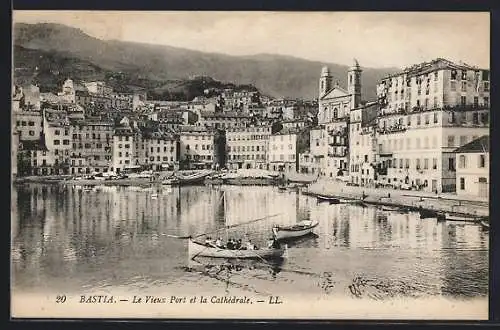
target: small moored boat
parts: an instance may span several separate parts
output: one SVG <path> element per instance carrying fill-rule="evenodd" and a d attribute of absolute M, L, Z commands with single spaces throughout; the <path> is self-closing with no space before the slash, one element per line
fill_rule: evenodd
<path fill-rule="evenodd" d="M 210 246 L 200 242 L 194 241 L 191 237 L 188 241 L 188 247 L 190 259 L 198 256 L 200 257 L 223 258 L 248 259 L 265 259 L 282 258 L 287 248 L 286 246 L 279 248 L 265 248 L 253 250 L 235 250 L 219 248 Z"/>
<path fill-rule="evenodd" d="M 447 212 L 446 211 L 445 216 L 446 221 L 450 221 L 469 222 L 476 222 L 480 221 L 480 217 L 468 215 L 466 215 L 455 213 Z"/>
<path fill-rule="evenodd" d="M 317 201 L 320 202 L 329 202 L 331 204 L 339 204 L 340 202 L 341 201 L 337 198 L 323 195 L 317 195 Z"/>
<path fill-rule="evenodd" d="M 396 206 L 385 205 L 381 205 L 380 208 L 381 210 L 386 211 L 400 211 L 401 209 L 400 207 Z"/>
<path fill-rule="evenodd" d="M 318 221 L 314 222 L 309 220 L 304 220 L 294 225 L 288 226 L 281 226 L 275 225 L 272 229 L 274 237 L 278 240 L 282 240 L 291 238 L 295 238 L 307 235 L 312 233 L 313 229 L 318 225 Z"/>
<path fill-rule="evenodd" d="M 490 227 L 489 222 L 485 219 L 484 219 L 480 221 L 481 226 L 486 229 L 489 229 Z"/>

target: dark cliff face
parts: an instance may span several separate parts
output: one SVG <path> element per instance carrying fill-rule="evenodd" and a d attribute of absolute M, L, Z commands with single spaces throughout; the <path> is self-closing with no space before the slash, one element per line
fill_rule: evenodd
<path fill-rule="evenodd" d="M 209 76 L 219 81 L 231 82 L 237 84 L 251 84 L 258 88 L 261 92 L 275 97 L 302 98 L 312 99 L 317 97 L 318 80 L 321 68 L 325 63 L 304 60 L 288 56 L 274 55 L 260 55 L 239 57 L 212 53 L 206 53 L 174 47 L 108 40 L 101 40 L 85 34 L 81 30 L 58 24 L 25 24 L 19 23 L 14 25 L 14 44 L 25 49 L 45 51 L 57 56 L 82 62 L 86 65 L 97 67 L 100 71 L 121 72 L 130 76 L 137 80 L 157 81 L 188 80 L 191 75 Z M 376 81 L 397 69 L 376 69 L 364 68 L 362 79 L 364 99 L 374 99 Z M 344 85 L 347 78 L 347 66 L 326 63 L 330 68 L 332 75 Z M 159 83 L 154 88 L 163 87 Z M 82 76 L 89 73 L 82 71 Z"/>

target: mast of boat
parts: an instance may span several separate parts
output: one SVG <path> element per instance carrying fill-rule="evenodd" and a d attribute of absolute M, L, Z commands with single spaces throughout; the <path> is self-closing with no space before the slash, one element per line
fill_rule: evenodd
<path fill-rule="evenodd" d="M 224 211 L 224 222 L 226 230 L 225 229 L 226 237 L 226 245 L 228 241 L 228 234 L 227 217 L 227 204 L 225 191 L 223 191 L 223 195 Z"/>

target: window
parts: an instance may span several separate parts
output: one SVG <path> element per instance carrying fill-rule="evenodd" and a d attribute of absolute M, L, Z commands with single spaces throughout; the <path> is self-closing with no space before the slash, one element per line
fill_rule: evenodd
<path fill-rule="evenodd" d="M 458 74 L 457 70 L 451 70 L 451 80 L 456 80 L 457 78 L 457 72 Z"/>
<path fill-rule="evenodd" d="M 438 81 L 438 72 L 436 72 L 438 71 L 434 72 L 434 81 Z"/>
<path fill-rule="evenodd" d="M 407 149 L 411 149 L 411 139 L 409 138 L 406 139 Z"/>
<path fill-rule="evenodd" d="M 411 126 L 411 116 L 408 116 L 407 119 L 407 126 Z"/>
<path fill-rule="evenodd" d="M 427 113 L 425 116 L 425 124 L 428 125 L 430 121 L 429 116 Z"/>
<path fill-rule="evenodd" d="M 467 136 L 460 136 L 460 146 L 465 145 L 467 142 Z"/>
<path fill-rule="evenodd" d="M 419 170 L 420 170 L 421 166 L 421 161 L 418 157 L 416 160 L 416 169 Z"/>
<path fill-rule="evenodd" d="M 420 142 L 420 138 L 416 138 L 416 149 L 420 149 L 421 147 Z"/>
<path fill-rule="evenodd" d="M 473 102 L 475 107 L 477 107 L 479 103 L 479 100 L 477 96 L 474 96 Z"/>
<path fill-rule="evenodd" d="M 34 136 L 35 134 L 35 132 L 31 130 L 30 129 L 29 134 L 30 136 Z"/>
<path fill-rule="evenodd" d="M 459 158 L 459 168 L 466 168 L 467 164 L 466 163 L 466 156 L 464 155 L 460 155 Z"/>
<path fill-rule="evenodd" d="M 438 114 L 436 111 L 433 115 L 433 121 L 434 123 L 438 123 Z"/>
<path fill-rule="evenodd" d="M 448 170 L 451 171 L 455 171 L 455 158 L 449 158 L 448 161 Z"/>
<path fill-rule="evenodd" d="M 429 165 L 429 159 L 425 158 L 424 161 L 424 169 L 428 169 Z"/>
<path fill-rule="evenodd" d="M 485 92 L 489 92 L 490 87 L 490 83 L 485 81 L 484 84 L 484 90 Z"/>
<path fill-rule="evenodd" d="M 466 105 L 466 96 L 461 96 L 460 100 L 461 104 L 462 105 Z"/>
<path fill-rule="evenodd" d="M 484 105 L 487 106 L 489 105 L 489 97 L 484 97 Z"/>
<path fill-rule="evenodd" d="M 63 141 L 63 145 L 69 145 L 70 143 L 69 144 L 70 141 L 66 139 L 64 140 Z"/>
<path fill-rule="evenodd" d="M 405 159 L 405 167 L 407 170 L 410 166 L 410 160 L 409 159 Z"/>
<path fill-rule="evenodd" d="M 437 169 L 437 158 L 433 158 L 433 163 L 432 167 L 433 169 Z"/>
<path fill-rule="evenodd" d="M 456 90 L 456 81 L 451 81 L 450 84 L 450 90 L 453 92 L 457 91 Z"/>
<path fill-rule="evenodd" d="M 60 140 L 54 140 L 54 145 L 60 145 Z"/>
<path fill-rule="evenodd" d="M 461 177 L 460 180 L 460 190 L 465 190 L 465 178 Z"/>
<path fill-rule="evenodd" d="M 462 92 L 466 92 L 467 90 L 467 83 L 466 81 L 462 81 L 461 84 L 461 90 Z"/>
<path fill-rule="evenodd" d="M 403 159 L 399 159 L 399 168 L 402 169 L 403 167 Z"/>
<path fill-rule="evenodd" d="M 60 131 L 59 130 L 55 130 L 55 135 L 60 135 Z"/>
<path fill-rule="evenodd" d="M 421 123 L 421 117 L 419 114 L 417 117 L 417 125 L 420 125 Z"/>
<path fill-rule="evenodd" d="M 29 121 L 28 124 L 28 126 L 34 126 L 35 124 L 33 121 Z"/>
<path fill-rule="evenodd" d="M 454 147 L 455 145 L 455 137 L 454 135 L 450 135 L 449 137 L 448 135 L 448 145 L 446 146 L 450 147 Z"/>
<path fill-rule="evenodd" d="M 479 123 L 479 116 L 477 112 L 474 112 L 473 115 L 473 124 L 478 125 Z"/>
<path fill-rule="evenodd" d="M 486 155 L 479 155 L 479 160 L 478 167 L 480 168 L 484 168 L 485 166 L 485 161 L 486 163 L 485 156 Z"/>
<path fill-rule="evenodd" d="M 438 106 L 438 99 L 439 98 L 435 97 L 433 99 L 433 108 L 437 108 Z"/>

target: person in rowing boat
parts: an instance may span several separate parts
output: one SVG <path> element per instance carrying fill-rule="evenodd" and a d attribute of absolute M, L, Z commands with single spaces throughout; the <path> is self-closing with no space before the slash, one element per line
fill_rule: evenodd
<path fill-rule="evenodd" d="M 233 238 L 230 238 L 227 243 L 226 246 L 226 248 L 231 250 L 235 249 L 235 242 Z"/>
<path fill-rule="evenodd" d="M 271 249 L 278 249 L 280 248 L 280 244 L 279 244 L 278 240 L 275 239 L 275 237 L 270 237 L 270 239 L 268 241 L 268 248 Z"/>
<path fill-rule="evenodd" d="M 257 249 L 256 245 L 253 244 L 251 240 L 249 240 L 246 244 L 246 249 L 249 250 L 257 250 Z"/>
<path fill-rule="evenodd" d="M 239 239 L 235 241 L 235 249 L 238 250 L 242 249 L 242 241 L 243 240 Z"/>
<path fill-rule="evenodd" d="M 221 238 L 217 238 L 217 240 L 215 242 L 215 246 L 219 248 L 224 248 L 224 246 L 222 242 L 222 239 Z"/>
<path fill-rule="evenodd" d="M 216 247 L 214 243 L 214 240 L 209 236 L 208 236 L 205 241 L 205 243 L 207 246 Z"/>

